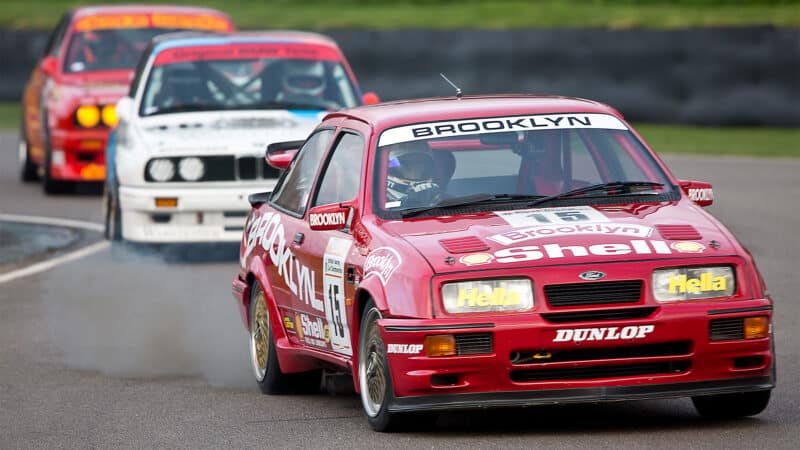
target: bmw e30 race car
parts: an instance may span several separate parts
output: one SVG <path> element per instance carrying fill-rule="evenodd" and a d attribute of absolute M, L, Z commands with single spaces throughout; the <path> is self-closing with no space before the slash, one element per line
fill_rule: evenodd
<path fill-rule="evenodd" d="M 241 244 L 241 267 L 231 289 L 250 334 L 251 366 L 264 393 L 289 392 L 318 385 L 321 370 L 351 374 L 370 425 L 377 430 L 391 429 L 409 412 L 679 397 L 690 397 L 699 413 L 713 418 L 756 415 L 767 406 L 775 381 L 771 299 L 751 255 L 720 222 L 702 209 L 714 201 L 711 184 L 677 179 L 615 109 L 589 100 L 549 96 L 486 96 L 397 102 L 356 108 L 328 115 L 302 146 L 272 146 L 265 157 L 272 165 L 286 170 L 271 193 L 254 195 Z"/>
<path fill-rule="evenodd" d="M 104 198 L 106 235 L 109 239 L 157 243 L 239 242 L 249 207 L 248 194 L 274 186 L 280 171 L 267 165 L 262 156 L 268 144 L 279 141 L 302 140 L 312 131 L 327 111 L 356 106 L 375 95 L 370 93 L 362 97 L 355 78 L 344 56 L 334 41 L 320 34 L 299 32 L 277 31 L 220 35 L 186 33 L 160 36 L 154 39 L 142 60 L 129 95 L 118 102 L 117 109 L 120 120 L 109 145 L 106 189 Z"/>
<path fill-rule="evenodd" d="M 116 124 L 117 118 L 114 105 L 127 91 L 138 59 L 154 35 L 181 30 L 230 31 L 235 27 L 226 15 L 214 9 L 206 8 L 156 5 L 96 6 L 79 7 L 65 13 L 50 37 L 42 59 L 34 69 L 24 91 L 22 105 L 23 117 L 19 147 L 20 177 L 26 182 L 42 179 L 44 191 L 49 194 L 66 192 L 77 182 L 103 181 L 105 177 L 105 148 L 110 128 Z"/>

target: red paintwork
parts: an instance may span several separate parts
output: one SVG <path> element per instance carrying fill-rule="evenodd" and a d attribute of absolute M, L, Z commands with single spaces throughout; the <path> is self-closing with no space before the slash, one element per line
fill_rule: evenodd
<path fill-rule="evenodd" d="M 231 31 L 235 28 L 230 18 L 222 12 L 208 8 L 158 5 L 126 5 L 122 6 L 94 6 L 76 8 L 66 14 L 72 19 L 62 40 L 36 65 L 25 88 L 23 96 L 23 117 L 22 132 L 29 148 L 29 155 L 32 162 L 41 168 L 45 163 L 47 149 L 62 149 L 65 153 L 66 165 L 54 166 L 50 174 L 52 179 L 74 181 L 101 181 L 105 179 L 105 149 L 110 129 L 102 124 L 90 129 L 81 128 L 74 123 L 74 115 L 77 108 L 83 104 L 105 105 L 114 104 L 127 93 L 135 69 L 89 71 L 81 73 L 69 73 L 64 71 L 64 62 L 71 37 L 80 30 L 90 29 L 104 21 L 115 23 L 129 20 L 128 26 L 147 28 L 178 28 L 220 31 Z M 49 71 L 43 70 L 43 65 L 49 65 Z"/>
<path fill-rule="evenodd" d="M 217 45 L 192 47 L 191 49 L 181 48 L 166 49 L 160 52 L 154 62 L 154 66 L 191 61 L 216 60 L 222 60 L 229 59 L 238 60 L 249 57 L 256 58 L 307 59 L 334 61 L 340 61 L 344 59 L 338 48 L 327 45 L 315 45 L 304 43 L 276 43 L 274 44 L 242 44 L 230 45 L 222 47 Z"/>
<path fill-rule="evenodd" d="M 266 203 L 251 211 L 243 236 L 240 273 L 234 278 L 234 295 L 246 325 L 248 321 L 248 288 L 255 280 L 265 287 L 282 371 L 293 372 L 334 364 L 353 373 L 358 388 L 357 358 L 359 319 L 364 303 L 371 297 L 382 312 L 381 329 L 385 344 L 422 344 L 426 335 L 451 333 L 492 332 L 495 351 L 487 355 L 431 358 L 423 354 L 387 354 L 396 397 L 630 386 L 768 377 L 773 370 L 772 336 L 754 340 L 709 341 L 709 319 L 718 318 L 761 316 L 772 317 L 772 303 L 751 255 L 720 222 L 689 199 L 683 190 L 676 201 L 598 205 L 594 208 L 616 225 L 653 228 L 649 237 L 593 234 L 576 234 L 528 239 L 504 246 L 488 238 L 517 230 L 493 212 L 387 220 L 372 214 L 372 170 L 378 137 L 383 130 L 400 125 L 464 118 L 574 112 L 611 114 L 624 121 L 619 113 L 605 105 L 581 99 L 537 96 L 478 97 L 417 100 L 360 107 L 329 114 L 319 127 L 356 130 L 367 139 L 359 196 L 350 205 L 354 209 L 350 231 L 311 231 L 307 213 L 298 219 Z M 690 354 L 679 357 L 623 357 L 590 364 L 584 361 L 546 363 L 548 368 L 690 360 L 692 367 L 681 373 L 638 376 L 618 376 L 599 379 L 513 382 L 508 374 L 519 367 L 511 363 L 508 355 L 519 350 L 556 352 L 564 350 L 615 348 L 621 341 L 553 342 L 557 329 L 624 326 L 653 325 L 655 330 L 644 338 L 623 343 L 632 345 L 691 340 Z M 332 325 L 321 311 L 313 309 L 288 287 L 287 278 L 273 262 L 273 257 L 292 253 L 283 268 L 306 266 L 312 273 L 315 299 L 325 299 L 322 258 L 331 237 L 353 241 L 345 262 L 358 282 L 345 284 L 346 316 L 353 356 L 335 352 L 329 342 L 322 348 L 305 343 L 294 330 L 284 327 L 284 316 L 296 325 L 295 315 L 319 316 L 329 330 Z M 450 280 L 527 276 L 533 280 L 535 308 L 525 313 L 482 313 L 455 316 L 444 312 L 440 295 L 442 284 Z M 654 269 L 697 265 L 731 265 L 736 275 L 736 290 L 731 297 L 659 304 L 652 296 L 651 275 Z M 636 304 L 551 307 L 544 299 L 544 285 L 582 282 L 577 275 L 590 270 L 603 270 L 607 281 L 641 279 L 644 283 L 642 300 Z M 547 322 L 541 315 L 556 312 L 581 312 L 634 306 L 656 306 L 656 311 L 647 318 L 566 323 Z M 694 241 L 673 241 L 659 234 L 656 225 L 691 225 L 701 238 Z M 453 239 L 467 247 L 477 239 L 480 250 L 453 254 L 439 241 Z M 647 149 L 675 186 L 709 188 L 708 183 L 676 181 L 655 153 Z M 525 246 L 520 252 L 535 258 L 524 261 L 501 261 L 504 249 Z M 761 356 L 764 363 L 748 368 L 734 368 L 734 357 Z M 365 267 L 368 256 L 381 255 L 382 268 L 395 267 L 382 273 Z M 626 254 L 580 254 L 587 248 L 600 253 L 605 243 L 616 249 L 629 249 Z M 451 385 L 431 385 L 431 375 L 449 375 L 458 381 Z M 397 331 L 397 327 L 435 327 L 452 326 L 446 330 Z M 487 259 L 476 258 L 470 266 L 460 259 L 471 254 L 489 254 Z M 298 232 L 304 235 L 302 243 L 292 242 Z M 759 312 L 734 312 L 753 307 Z M 297 275 L 288 282 L 299 283 Z"/>

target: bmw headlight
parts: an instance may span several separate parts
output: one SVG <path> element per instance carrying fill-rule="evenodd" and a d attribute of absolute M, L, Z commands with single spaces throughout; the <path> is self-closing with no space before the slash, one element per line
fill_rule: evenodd
<path fill-rule="evenodd" d="M 178 173 L 185 181 L 197 181 L 203 177 L 205 170 L 204 163 L 200 158 L 194 157 L 187 157 L 180 160 L 178 164 Z"/>
<path fill-rule="evenodd" d="M 159 182 L 163 182 L 168 181 L 174 177 L 175 169 L 174 163 L 168 159 L 153 159 L 148 166 L 148 173 L 153 180 Z"/>
<path fill-rule="evenodd" d="M 532 284 L 530 279 L 524 278 L 516 279 L 501 279 L 475 280 L 449 283 L 443 284 L 442 293 L 444 308 L 448 313 L 458 314 L 465 313 L 492 312 L 523 311 L 530 310 L 533 306 Z"/>
<path fill-rule="evenodd" d="M 732 296 L 735 291 L 735 279 L 732 267 L 726 266 L 710 267 L 690 267 L 655 270 L 652 275 L 652 284 L 653 294 L 656 300 L 664 302 Z"/>

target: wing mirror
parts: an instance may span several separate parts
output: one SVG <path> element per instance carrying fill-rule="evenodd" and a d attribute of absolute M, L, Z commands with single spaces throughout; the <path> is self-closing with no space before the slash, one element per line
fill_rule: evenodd
<path fill-rule="evenodd" d="M 290 141 L 288 142 L 281 142 L 268 145 L 265 156 L 266 162 L 271 166 L 280 170 L 286 170 L 299 149 L 303 145 L 304 141 Z"/>
<path fill-rule="evenodd" d="M 336 203 L 335 204 L 323 205 L 311 208 L 308 215 L 309 224 L 312 230 L 340 230 L 349 226 L 353 209 L 348 205 Z"/>
<path fill-rule="evenodd" d="M 691 200 L 701 207 L 710 206 L 713 202 L 713 189 L 711 184 L 705 182 L 690 180 L 680 180 L 679 183 L 680 187 L 689 198 Z"/>
<path fill-rule="evenodd" d="M 363 94 L 362 99 L 363 104 L 365 105 L 369 105 L 376 104 L 380 102 L 380 99 L 376 93 L 370 91 Z"/>
<path fill-rule="evenodd" d="M 53 56 L 46 56 L 42 61 L 40 65 L 41 70 L 46 76 L 51 77 L 56 73 L 57 69 L 57 59 Z"/>
<path fill-rule="evenodd" d="M 129 97 L 123 97 L 117 102 L 116 107 L 116 113 L 119 120 L 126 122 L 130 122 L 132 118 L 133 114 L 134 101 Z"/>

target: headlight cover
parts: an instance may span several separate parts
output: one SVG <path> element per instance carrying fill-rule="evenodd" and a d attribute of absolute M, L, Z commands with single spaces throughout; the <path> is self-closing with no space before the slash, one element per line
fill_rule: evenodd
<path fill-rule="evenodd" d="M 98 125 L 100 121 L 100 109 L 95 105 L 82 105 L 75 111 L 75 120 L 78 125 L 85 128 L 92 128 Z"/>
<path fill-rule="evenodd" d="M 175 165 L 170 159 L 154 159 L 149 164 L 148 173 L 153 180 L 159 182 L 163 182 L 171 180 L 174 176 L 175 170 Z"/>
<path fill-rule="evenodd" d="M 689 267 L 655 270 L 652 275 L 652 286 L 654 298 L 658 301 L 664 302 L 725 297 L 733 295 L 735 291 L 735 277 L 731 266 L 711 266 L 709 267 Z"/>
<path fill-rule="evenodd" d="M 181 177 L 182 178 L 187 181 L 197 181 L 203 177 L 205 170 L 204 163 L 200 158 L 194 157 L 187 157 L 180 160 L 178 164 L 178 172 Z"/>
<path fill-rule="evenodd" d="M 521 311 L 531 310 L 534 305 L 531 280 L 526 278 L 516 278 L 512 279 L 497 279 L 475 280 L 447 283 L 442 286 L 442 298 L 445 311 L 451 314 Z"/>

